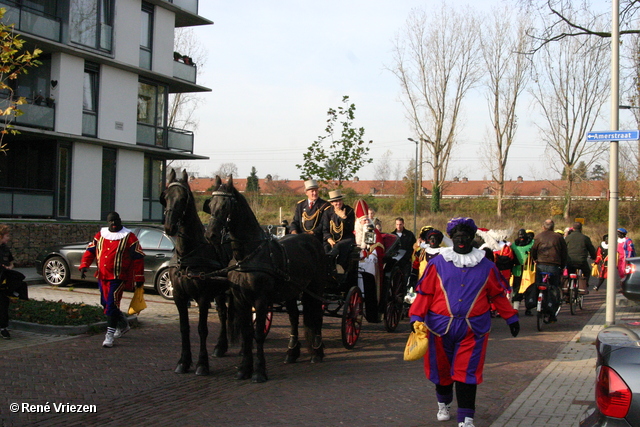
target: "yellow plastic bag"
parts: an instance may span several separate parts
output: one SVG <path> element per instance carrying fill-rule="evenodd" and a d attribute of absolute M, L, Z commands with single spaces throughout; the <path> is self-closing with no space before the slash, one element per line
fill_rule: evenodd
<path fill-rule="evenodd" d="M 600 274 L 599 271 L 597 263 L 593 263 L 592 266 L 591 276 L 594 277 L 599 277 Z"/>
<path fill-rule="evenodd" d="M 427 329 L 425 324 L 422 322 L 418 322 L 414 323 L 415 332 L 410 332 L 409 338 L 405 347 L 404 356 L 404 361 L 412 361 L 421 359 L 426 354 L 428 347 Z"/>
<path fill-rule="evenodd" d="M 526 264 L 523 267 L 522 274 L 522 278 L 520 286 L 519 293 L 523 294 L 531 285 L 535 284 L 536 278 L 535 266 L 532 261 L 530 256 L 528 256 Z"/>
<path fill-rule="evenodd" d="M 133 298 L 132 298 L 128 312 L 129 315 L 138 314 L 147 307 L 146 303 L 144 299 L 144 287 L 137 287 L 134 292 Z"/>

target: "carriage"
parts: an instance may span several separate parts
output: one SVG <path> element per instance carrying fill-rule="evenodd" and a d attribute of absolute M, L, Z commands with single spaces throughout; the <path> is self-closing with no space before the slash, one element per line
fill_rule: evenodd
<path fill-rule="evenodd" d="M 399 240 L 396 235 L 380 233 L 379 237 L 384 248 L 381 262 L 374 262 L 374 270 L 365 266 L 366 258 L 362 260 L 360 255 L 362 251 L 356 247 L 352 252 L 348 268 L 343 275 L 333 273 L 334 280 L 332 284 L 326 288 L 324 294 L 325 302 L 323 306 L 325 315 L 342 318 L 341 335 L 343 346 L 347 349 L 353 349 L 360 335 L 363 318 L 369 323 L 378 323 L 383 322 L 385 329 L 389 332 L 395 331 L 402 317 L 403 311 L 403 300 L 405 293 L 406 274 L 408 261 L 404 261 L 405 250 L 400 249 Z M 375 238 L 369 231 L 365 237 L 373 243 Z"/>
<path fill-rule="evenodd" d="M 347 265 L 347 269 L 342 273 L 338 273 L 336 266 L 332 269 L 330 282 L 321 296 L 324 314 L 331 317 L 341 318 L 341 337 L 343 346 L 347 349 L 353 349 L 360 335 L 363 319 L 370 323 L 383 323 L 387 332 L 394 332 L 403 317 L 408 262 L 405 258 L 405 250 L 401 249 L 397 235 L 370 231 L 365 234 L 365 241 L 371 246 L 379 240 L 383 247 L 382 262 L 373 264 L 375 271 L 365 267 L 366 261 L 361 259 L 362 250 L 355 246 L 352 249 Z M 261 227 L 264 231 L 278 239 L 285 236 L 283 227 L 271 225 Z M 268 311 L 265 333 L 269 332 L 274 312 L 285 312 L 285 307 L 277 303 Z"/>

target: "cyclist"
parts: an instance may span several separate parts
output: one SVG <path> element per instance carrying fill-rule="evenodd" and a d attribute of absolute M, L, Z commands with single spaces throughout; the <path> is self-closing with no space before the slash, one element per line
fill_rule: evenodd
<path fill-rule="evenodd" d="M 586 280 L 587 285 L 591 274 L 591 269 L 587 258 L 596 259 L 596 251 L 592 243 L 590 238 L 582 233 L 582 224 L 576 221 L 573 225 L 573 232 L 565 238 L 568 253 L 567 270 L 569 274 L 575 273 L 579 268 L 581 271 Z M 587 289 L 582 289 L 582 285 L 579 292 L 588 293 Z"/>
<path fill-rule="evenodd" d="M 550 312 L 549 323 L 557 321 L 556 314 L 561 302 L 560 279 L 562 270 L 567 263 L 567 245 L 562 235 L 554 232 L 555 225 L 553 219 L 546 219 L 543 224 L 543 231 L 537 234 L 534 239 L 534 243 L 531 249 L 531 256 L 536 264 L 536 283 L 542 283 L 542 272 L 551 273 L 549 280 L 549 290 L 548 295 L 550 306 Z"/>

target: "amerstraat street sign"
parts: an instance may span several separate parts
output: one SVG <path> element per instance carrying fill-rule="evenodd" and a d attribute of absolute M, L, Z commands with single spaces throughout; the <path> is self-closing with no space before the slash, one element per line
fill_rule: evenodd
<path fill-rule="evenodd" d="M 587 141 L 634 141 L 640 139 L 640 130 L 622 130 L 620 131 L 596 131 L 587 133 Z"/>

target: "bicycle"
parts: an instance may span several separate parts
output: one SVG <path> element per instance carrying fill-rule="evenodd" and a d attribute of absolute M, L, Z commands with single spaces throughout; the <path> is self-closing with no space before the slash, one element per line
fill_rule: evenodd
<path fill-rule="evenodd" d="M 582 271 L 578 268 L 575 273 L 569 273 L 569 279 L 567 293 L 566 297 L 569 303 L 570 309 L 570 314 L 575 315 L 577 311 L 577 307 L 583 310 L 583 304 L 584 294 L 580 292 L 579 287 L 579 278 L 582 278 Z"/>
<path fill-rule="evenodd" d="M 537 285 L 539 293 L 538 292 L 537 307 L 537 330 L 542 332 L 542 324 L 550 324 L 549 318 L 552 314 L 547 307 L 549 306 L 548 299 L 549 287 L 553 286 L 549 284 L 550 276 L 552 276 L 552 273 L 546 272 L 541 272 L 542 282 Z M 559 304 L 558 308 L 555 313 L 556 317 L 561 308 L 561 304 Z"/>

